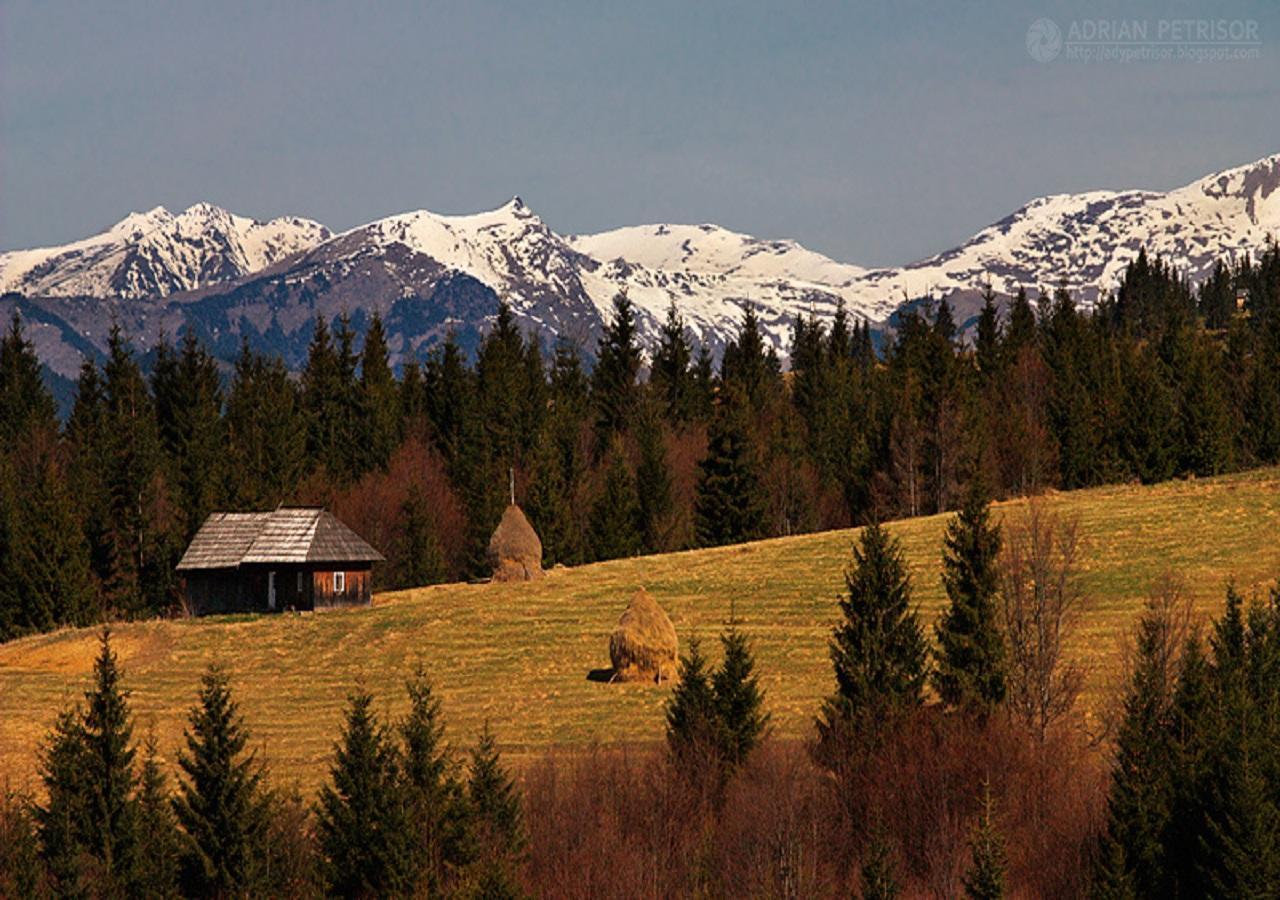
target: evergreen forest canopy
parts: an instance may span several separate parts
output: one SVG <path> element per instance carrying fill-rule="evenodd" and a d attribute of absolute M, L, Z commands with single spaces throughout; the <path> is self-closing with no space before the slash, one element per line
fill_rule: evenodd
<path fill-rule="evenodd" d="M 1061 289 L 1034 304 L 1021 291 L 1003 316 L 988 293 L 972 341 L 962 340 L 946 300 L 904 313 L 884 352 L 874 350 L 869 326 L 839 312 L 828 325 L 810 317 L 795 321 L 789 372 L 766 344 L 750 306 L 717 369 L 707 349 L 696 347 L 673 307 L 644 381 L 631 304 L 621 295 L 588 372 L 580 348 L 561 340 L 548 350 L 518 330 L 505 303 L 471 361 L 453 339 L 393 375 L 382 321 L 375 316 L 361 338 L 344 316 L 332 324 L 317 318 L 302 378 L 292 379 L 281 361 L 243 350 L 227 383 L 211 353 L 191 335 L 161 345 L 148 375 L 118 327 L 112 330 L 105 362 L 84 361 L 69 419 L 61 426 L 31 343 L 16 316 L 0 344 L 0 568 L 0 638 L 110 618 L 174 613 L 181 604 L 173 568 L 197 527 L 215 509 L 265 509 L 284 503 L 324 503 L 387 556 L 376 586 L 386 588 L 481 576 L 485 544 L 507 501 L 508 471 L 515 470 L 518 498 L 543 541 L 546 565 L 720 544 L 956 509 L 974 484 L 996 497 L 1128 481 L 1206 475 L 1280 462 L 1280 250 L 1273 244 L 1256 260 L 1220 265 L 1194 289 L 1169 262 L 1138 255 L 1113 294 L 1086 313 Z"/>

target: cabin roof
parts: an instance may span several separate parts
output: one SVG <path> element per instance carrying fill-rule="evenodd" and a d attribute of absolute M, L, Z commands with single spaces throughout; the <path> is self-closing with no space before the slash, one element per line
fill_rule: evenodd
<path fill-rule="evenodd" d="M 210 515 L 198 531 L 177 567 L 179 571 L 236 568 L 244 564 L 380 562 L 385 558 L 328 511 L 320 508 L 283 507 L 270 512 L 216 512 Z"/>

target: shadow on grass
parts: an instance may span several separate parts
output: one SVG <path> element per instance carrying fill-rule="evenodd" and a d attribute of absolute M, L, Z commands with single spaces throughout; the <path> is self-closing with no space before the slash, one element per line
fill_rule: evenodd
<path fill-rule="evenodd" d="M 586 680 L 598 683 L 612 683 L 614 674 L 614 670 L 610 667 L 590 670 L 586 676 Z"/>

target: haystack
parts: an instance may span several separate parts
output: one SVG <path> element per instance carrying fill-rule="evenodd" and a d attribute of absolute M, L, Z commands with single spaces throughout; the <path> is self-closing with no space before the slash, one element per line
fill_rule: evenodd
<path fill-rule="evenodd" d="M 643 588 L 634 595 L 611 637 L 609 647 L 614 679 L 628 681 L 655 681 L 659 683 L 674 678 L 676 674 L 678 647 L 677 635 L 669 616 Z"/>
<path fill-rule="evenodd" d="M 513 503 L 507 507 L 497 528 L 494 532 L 489 543 L 487 557 L 492 570 L 494 581 L 517 581 L 537 579 L 543 577 L 541 541 L 521 509 Z"/>

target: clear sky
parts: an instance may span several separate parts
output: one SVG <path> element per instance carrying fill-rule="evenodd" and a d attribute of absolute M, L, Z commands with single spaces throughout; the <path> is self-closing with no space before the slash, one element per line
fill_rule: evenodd
<path fill-rule="evenodd" d="M 0 249 L 64 242 L 95 232 L 133 211 L 206 200 L 258 218 L 298 213 L 342 229 L 410 208 L 452 213 L 493 208 L 517 193 L 557 231 L 568 234 L 650 222 L 712 222 L 765 237 L 789 237 L 842 260 L 868 265 L 900 264 L 945 249 L 1039 194 L 1107 187 L 1172 188 L 1215 170 L 1280 151 L 1280 6 L 1275 0 L 1214 3 L 904 2 L 820 3 L 695 0 L 628 2 L 395 3 L 389 2 L 81 2 L 0 0 Z M 1159 20 L 1201 18 L 1254 20 L 1260 42 L 1256 59 L 1216 62 L 1036 61 L 1026 47 L 1029 25 L 1046 16 L 1065 34 L 1074 20 L 1143 20 L 1155 40 Z"/>

